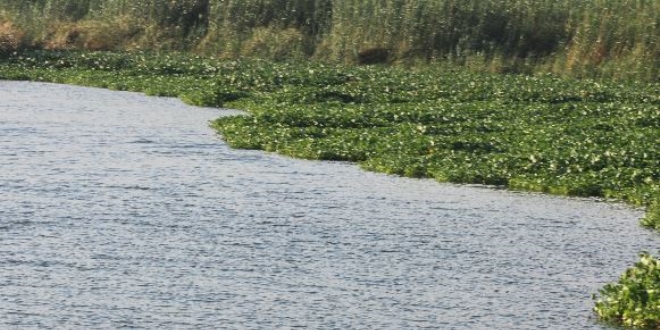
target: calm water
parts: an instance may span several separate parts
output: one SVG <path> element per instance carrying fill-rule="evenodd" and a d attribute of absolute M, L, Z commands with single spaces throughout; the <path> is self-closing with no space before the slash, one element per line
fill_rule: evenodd
<path fill-rule="evenodd" d="M 300 161 L 260 152 L 231 150 L 207 127 L 207 121 L 231 112 L 185 106 L 177 100 L 146 97 L 139 94 L 36 83 L 0 82 L 0 328 L 5 329 L 532 329 L 606 329 L 593 321 L 591 295 L 637 260 L 637 252 L 658 247 L 658 238 L 636 225 L 641 212 L 605 203 L 439 184 L 432 181 L 405 179 L 364 172 L 350 164 Z"/>

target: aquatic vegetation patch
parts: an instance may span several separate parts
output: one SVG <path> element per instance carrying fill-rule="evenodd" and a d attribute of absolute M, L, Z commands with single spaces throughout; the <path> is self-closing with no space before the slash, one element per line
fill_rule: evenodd
<path fill-rule="evenodd" d="M 650 206 L 645 217 L 642 220 L 642 224 L 647 227 L 653 228 L 657 230 L 660 230 L 660 203 L 656 200 L 652 206 Z"/>
<path fill-rule="evenodd" d="M 660 261 L 647 253 L 642 253 L 639 261 L 632 267 L 626 270 L 616 283 L 608 284 L 599 292 L 594 310 L 602 319 L 610 322 L 636 328 L 655 329 L 660 328 Z"/>

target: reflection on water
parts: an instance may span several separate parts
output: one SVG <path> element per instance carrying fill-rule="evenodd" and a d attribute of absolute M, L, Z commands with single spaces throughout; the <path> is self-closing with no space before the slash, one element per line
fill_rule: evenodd
<path fill-rule="evenodd" d="M 206 126 L 208 120 L 231 112 L 186 106 L 172 99 L 146 97 L 139 94 L 36 83 L 0 82 L 0 329 L 106 328 L 167 329 L 264 329 L 289 328 L 334 329 L 604 329 L 593 321 L 591 295 L 635 261 L 638 252 L 657 245 L 657 239 L 636 225 L 641 213 L 620 205 L 451 185 L 366 173 L 349 164 L 300 161 L 260 152 L 231 150 Z"/>

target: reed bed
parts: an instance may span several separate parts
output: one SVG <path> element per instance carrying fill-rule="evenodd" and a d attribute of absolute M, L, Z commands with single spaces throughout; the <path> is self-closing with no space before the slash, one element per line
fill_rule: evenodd
<path fill-rule="evenodd" d="M 602 77 L 649 81 L 658 80 L 660 63 L 660 0 L 525 0 L 500 1 L 490 0 L 169 0 L 34 0 L 1 0 L 0 5 L 0 27 L 10 24 L 21 31 L 21 45 L 46 48 L 135 49 L 161 49 L 187 51 L 232 58 L 249 56 L 281 60 L 304 58 L 347 63 L 357 63 L 362 52 L 377 49 L 387 50 L 388 56 L 372 59 L 376 62 L 415 64 L 419 62 L 446 61 L 480 71 L 533 73 L 546 72 L 582 77 Z"/>

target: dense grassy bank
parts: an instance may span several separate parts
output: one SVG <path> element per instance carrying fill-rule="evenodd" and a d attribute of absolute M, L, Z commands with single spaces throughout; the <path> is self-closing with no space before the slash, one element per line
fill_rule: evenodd
<path fill-rule="evenodd" d="M 625 80 L 657 81 L 660 73 L 660 2 L 656 0 L 533 0 L 497 1 L 491 0 L 166 0 L 0 0 L 0 53 L 23 47 L 103 50 L 150 49 L 184 50 L 228 58 L 251 56 L 273 59 L 311 58 L 333 62 L 355 62 L 360 60 L 360 53 L 370 49 L 383 49 L 379 56 L 367 56 L 366 60 L 405 63 L 441 60 L 484 72 L 545 72 L 578 77 L 610 77 Z"/>
<path fill-rule="evenodd" d="M 564 195 L 607 197 L 625 201 L 649 209 L 643 225 L 660 229 L 660 125 L 660 84 L 628 83 L 561 79 L 551 75 L 535 76 L 478 74 L 439 64 L 405 69 L 400 67 L 327 65 L 316 62 L 281 63 L 258 60 L 233 60 L 154 53 L 54 52 L 16 53 L 0 61 L 0 79 L 47 81 L 144 92 L 148 94 L 178 97 L 191 104 L 206 106 L 229 106 L 246 110 L 251 115 L 218 119 L 211 123 L 233 147 L 266 150 L 300 158 L 353 161 L 366 169 L 405 176 L 434 178 L 439 181 L 496 185 L 508 188 Z M 652 327 L 660 323 L 659 300 L 653 293 L 660 283 L 656 259 L 644 255 L 641 262 L 626 273 L 619 284 L 612 284 L 601 291 L 596 310 L 604 319 Z"/>

